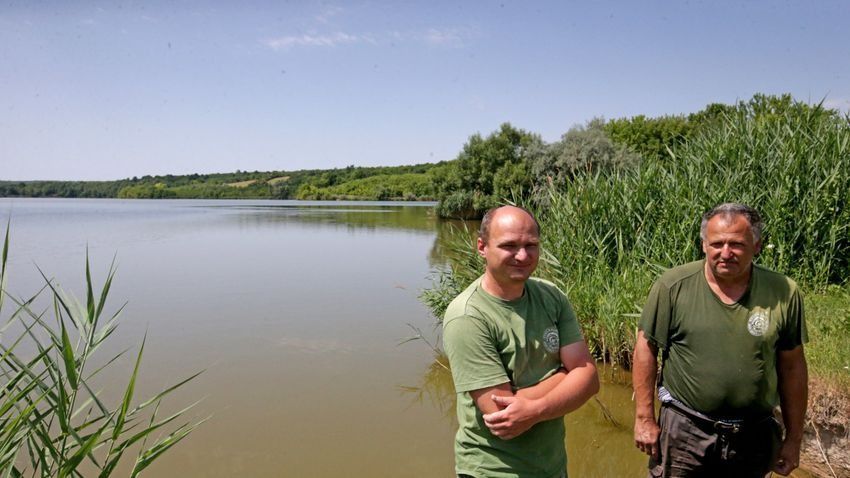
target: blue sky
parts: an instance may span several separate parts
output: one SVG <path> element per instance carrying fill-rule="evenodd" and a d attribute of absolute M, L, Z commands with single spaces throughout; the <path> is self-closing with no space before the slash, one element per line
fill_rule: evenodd
<path fill-rule="evenodd" d="M 606 118 L 695 112 L 712 102 L 733 103 L 757 93 L 792 93 L 796 98 L 850 111 L 850 1 L 734 2 L 441 2 L 191 2 L 14 2 L 0 3 L 0 180 L 54 179 L 95 180 L 158 174 L 176 174 L 410 164 L 453 159 L 472 133 L 488 134 L 504 122 L 540 134 L 545 141 L 555 141 L 572 126 L 601 115 Z"/>

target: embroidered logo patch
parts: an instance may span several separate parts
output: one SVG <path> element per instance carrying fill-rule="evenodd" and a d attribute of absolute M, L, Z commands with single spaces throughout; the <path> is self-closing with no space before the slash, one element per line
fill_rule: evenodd
<path fill-rule="evenodd" d="M 550 327 L 544 330 L 543 337 L 543 342 L 546 350 L 551 353 L 556 353 L 559 349 L 559 337 L 558 330 L 554 327 Z"/>
<path fill-rule="evenodd" d="M 748 320 L 747 327 L 750 334 L 758 337 L 766 334 L 769 324 L 769 316 L 765 311 L 757 310 L 751 314 Z"/>

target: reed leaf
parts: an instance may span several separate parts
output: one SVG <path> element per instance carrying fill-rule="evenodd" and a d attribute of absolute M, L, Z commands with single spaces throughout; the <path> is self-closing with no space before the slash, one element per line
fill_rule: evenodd
<path fill-rule="evenodd" d="M 139 457 L 134 464 L 134 476 L 194 430 L 204 420 L 173 426 L 195 403 L 163 420 L 156 421 L 156 409 L 152 413 L 146 408 L 155 403 L 157 407 L 167 395 L 195 378 L 195 374 L 135 405 L 135 385 L 139 375 L 146 338 L 142 341 L 122 399 L 117 407 L 109 407 L 88 382 L 124 354 L 126 350 L 109 358 L 91 372 L 87 366 L 98 348 L 116 329 L 118 317 L 126 304 L 110 315 L 106 323 L 100 323 L 108 305 L 108 298 L 115 272 L 114 257 L 103 286 L 95 296 L 88 250 L 85 272 L 86 303 L 83 307 L 73 295 L 66 293 L 39 268 L 45 285 L 35 295 L 25 300 L 9 296 L 5 288 L 7 252 L 9 248 L 9 232 L 7 228 L 0 268 L 0 296 L 11 299 L 16 306 L 0 332 L 17 331 L 11 342 L 0 341 L 0 376 L 5 384 L 0 390 L 0 476 L 83 477 L 82 466 L 94 468 L 100 477 L 109 477 L 115 472 L 123 454 L 130 447 L 139 447 Z M 52 305 L 41 312 L 33 310 L 43 292 L 47 292 Z M 161 432 L 171 428 L 171 433 L 148 447 L 145 440 L 155 431 Z M 24 357 L 17 355 L 20 348 L 34 351 L 31 356 Z M 47 320 L 51 311 L 55 325 Z"/>

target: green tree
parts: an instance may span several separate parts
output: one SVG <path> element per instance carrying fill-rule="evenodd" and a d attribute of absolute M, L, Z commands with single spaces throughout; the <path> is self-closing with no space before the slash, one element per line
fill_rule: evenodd
<path fill-rule="evenodd" d="M 479 134 L 472 134 L 455 161 L 453 165 L 435 173 L 435 179 L 443 181 L 435 186 L 439 203 L 438 212 L 441 216 L 463 218 L 480 217 L 489 207 L 498 204 L 500 197 L 496 194 L 495 181 L 500 170 L 507 165 L 523 165 L 528 162 L 530 152 L 539 150 L 542 146 L 542 140 L 538 136 L 504 123 L 499 130 L 484 138 Z M 515 166 L 510 166 L 500 176 L 500 188 L 505 189 L 509 177 L 513 179 L 518 171 Z M 522 180 L 511 184 L 522 186 Z M 527 188 L 519 193 L 528 193 Z"/>
<path fill-rule="evenodd" d="M 617 144 L 627 147 L 644 158 L 664 158 L 669 157 L 668 148 L 672 148 L 684 142 L 690 136 L 693 125 L 686 117 L 680 115 L 676 116 L 663 116 L 655 118 L 649 118 L 643 115 L 639 115 L 629 118 L 616 119 L 607 122 L 604 127 L 605 133 Z"/>
<path fill-rule="evenodd" d="M 636 164 L 640 158 L 622 145 L 615 144 L 606 133 L 604 120 L 596 117 L 583 126 L 575 126 L 562 136 L 561 140 L 550 145 L 542 153 L 535 156 L 531 165 L 531 172 L 536 182 L 537 192 L 544 190 L 550 185 L 562 186 L 566 184 L 577 174 L 627 167 Z"/>

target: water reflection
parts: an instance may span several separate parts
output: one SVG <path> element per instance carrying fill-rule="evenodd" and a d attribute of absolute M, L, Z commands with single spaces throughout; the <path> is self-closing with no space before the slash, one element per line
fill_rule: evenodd
<path fill-rule="evenodd" d="M 633 412 L 634 408 L 627 374 L 613 367 L 599 364 L 602 387 L 599 394 L 579 409 L 566 416 L 568 467 L 570 476 L 594 476 L 641 477 L 646 476 L 646 457 L 634 447 L 632 434 Z M 403 391 L 416 403 L 428 403 L 440 411 L 446 423 L 456 430 L 457 422 L 455 413 L 456 399 L 450 371 L 445 365 L 449 362 L 444 354 L 438 353 L 424 371 L 418 385 L 401 387 Z"/>
<path fill-rule="evenodd" d="M 297 222 L 301 226 L 313 224 L 321 227 L 334 226 L 341 226 L 349 230 L 375 230 L 386 229 L 433 235 L 440 222 L 434 215 L 431 203 L 410 203 L 400 204 L 365 203 L 354 205 L 339 204 L 335 205 L 317 205 L 299 203 L 297 204 L 240 204 L 216 206 L 232 213 L 232 217 L 243 227 L 276 227 L 281 223 Z"/>
<path fill-rule="evenodd" d="M 439 220 L 435 229 L 436 236 L 429 254 L 429 262 L 432 267 L 444 266 L 448 266 L 453 258 L 457 257 L 459 251 L 453 250 L 454 244 L 460 244 L 467 250 L 473 248 L 475 243 L 475 239 L 480 221 Z"/>
<path fill-rule="evenodd" d="M 435 351 L 433 359 L 424 371 L 418 384 L 414 385 L 403 385 L 399 387 L 404 394 L 411 398 L 413 403 L 420 405 L 427 404 L 436 408 L 452 427 L 457 427 L 456 408 L 456 397 L 447 358 L 441 351 Z"/>

